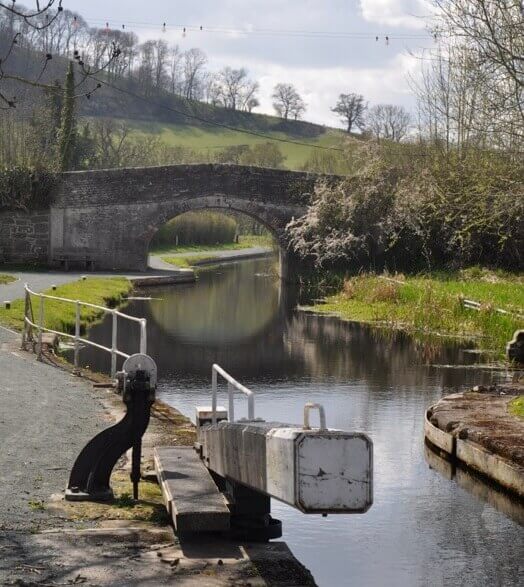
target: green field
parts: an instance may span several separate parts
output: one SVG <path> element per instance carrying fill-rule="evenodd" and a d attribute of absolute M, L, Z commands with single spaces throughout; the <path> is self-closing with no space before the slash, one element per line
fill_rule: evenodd
<path fill-rule="evenodd" d="M 228 147 L 238 145 L 252 145 L 267 142 L 267 138 L 260 137 L 226 129 L 210 128 L 145 121 L 125 120 L 135 136 L 157 135 L 167 146 L 176 146 L 188 148 L 202 154 L 203 161 L 209 160 L 215 152 Z M 346 134 L 335 129 L 327 129 L 324 133 L 315 138 L 294 138 L 282 132 L 263 132 L 270 137 L 329 147 L 340 146 Z M 284 164 L 287 169 L 300 169 L 311 155 L 313 149 L 307 146 L 280 142 L 276 142 L 286 159 Z"/>
<path fill-rule="evenodd" d="M 10 282 L 16 281 L 16 278 L 10 275 L 4 274 L 0 274 L 0 285 L 5 284 L 12 283 Z"/>

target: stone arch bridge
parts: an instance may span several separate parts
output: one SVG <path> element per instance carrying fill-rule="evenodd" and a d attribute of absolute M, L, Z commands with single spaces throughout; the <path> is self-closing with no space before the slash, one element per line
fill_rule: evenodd
<path fill-rule="evenodd" d="M 184 212 L 202 209 L 219 209 L 240 211 L 256 219 L 270 229 L 282 245 L 285 226 L 291 219 L 302 215 L 319 176 L 309 173 L 231 165 L 204 164 L 70 172 L 62 174 L 54 191 L 50 209 L 31 213 L 0 213 L 0 244 L 5 260 L 46 262 L 52 264 L 58 251 L 75 251 L 89 250 L 96 270 L 142 271 L 146 269 L 149 243 L 157 230 L 168 220 Z"/>

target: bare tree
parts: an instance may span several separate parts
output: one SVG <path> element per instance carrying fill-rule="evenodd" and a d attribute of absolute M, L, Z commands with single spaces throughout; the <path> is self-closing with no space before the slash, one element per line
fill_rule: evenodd
<path fill-rule="evenodd" d="M 296 120 L 300 119 L 303 114 L 306 110 L 306 104 L 300 96 L 299 95 L 291 105 L 290 112 L 291 116 Z"/>
<path fill-rule="evenodd" d="M 70 24 L 60 22 L 63 14 L 62 0 L 35 0 L 35 8 L 27 9 L 11 1 L 0 1 L 0 23 L 4 38 L 0 40 L 0 105 L 0 109 L 16 108 L 17 98 L 8 96 L 5 89 L 7 82 L 23 84 L 54 91 L 62 91 L 59 87 L 45 83 L 42 79 L 48 64 L 53 58 L 53 53 L 66 51 L 71 49 L 69 30 L 75 20 L 75 15 L 67 12 L 66 19 Z M 40 71 L 37 75 L 33 76 L 21 73 L 12 73 L 9 68 L 9 61 L 17 52 L 26 39 L 32 48 L 39 48 L 44 54 Z M 80 80 L 75 87 L 81 87 L 91 77 L 109 68 L 111 64 L 120 54 L 120 48 L 113 41 L 105 53 L 107 60 L 93 64 L 86 62 L 78 50 L 74 50 L 74 58 L 80 70 Z M 85 90 L 81 95 L 89 97 L 100 86 L 98 82 L 94 88 Z"/>
<path fill-rule="evenodd" d="M 182 66 L 183 54 L 178 45 L 175 45 L 169 49 L 169 63 L 168 67 L 169 81 L 169 91 L 174 94 L 179 94 L 182 90 L 183 83 Z"/>
<path fill-rule="evenodd" d="M 260 102 L 259 101 L 256 97 L 253 97 L 248 99 L 246 103 L 245 110 L 250 113 L 256 108 L 260 106 Z"/>
<path fill-rule="evenodd" d="M 520 143 L 524 140 L 524 6 L 520 0 L 433 0 L 437 13 L 434 33 L 443 46 L 443 50 L 447 53 L 450 47 L 457 51 L 457 46 L 467 56 L 469 69 L 477 79 L 482 79 L 482 109 L 490 114 L 493 123 L 489 125 L 489 129 L 485 129 L 486 117 L 473 117 L 470 126 L 477 134 L 506 135 L 505 142 Z M 459 67 L 460 63 L 455 59 L 454 67 Z"/>
<path fill-rule="evenodd" d="M 342 119 L 346 125 L 347 132 L 350 133 L 354 127 L 361 129 L 364 125 L 364 114 L 367 108 L 362 95 L 354 93 L 347 94 L 340 94 L 337 103 L 331 110 L 338 115 Z"/>
<path fill-rule="evenodd" d="M 294 114 L 300 103 L 304 104 L 300 95 L 294 86 L 291 84 L 278 83 L 275 87 L 272 95 L 273 101 L 273 106 L 278 115 L 285 119 Z"/>
<path fill-rule="evenodd" d="M 386 104 L 380 104 L 373 107 L 368 111 L 366 123 L 366 128 L 371 132 L 374 137 L 381 139 L 388 139 L 399 143 L 408 133 L 411 118 L 409 112 L 401 106 Z"/>
<path fill-rule="evenodd" d="M 192 100 L 197 98 L 198 93 L 204 66 L 207 62 L 207 58 L 204 52 L 197 48 L 192 48 L 184 53 L 184 62 L 183 66 L 184 72 L 184 94 L 185 98 Z"/>

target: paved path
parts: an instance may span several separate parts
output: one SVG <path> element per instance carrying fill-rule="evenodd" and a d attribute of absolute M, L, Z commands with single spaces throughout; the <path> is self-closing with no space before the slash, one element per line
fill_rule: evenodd
<path fill-rule="evenodd" d="M 77 272 L 73 271 L 69 272 L 58 271 L 36 272 L 22 272 L 10 271 L 0 268 L 0 273 L 12 275 L 18 280 L 9 284 L 0 284 L 0 303 L 6 300 L 12 301 L 16 299 L 24 297 L 24 285 L 26 282 L 33 291 L 39 292 L 49 288 L 53 285 L 59 285 L 78 280 L 84 275 L 91 277 L 114 277 L 123 276 L 130 279 L 135 279 L 160 275 L 179 274 L 182 272 L 170 264 L 165 264 L 166 266 L 161 268 L 141 273 L 99 272 Z"/>
<path fill-rule="evenodd" d="M 173 253 L 151 254 L 149 257 L 149 266 L 153 269 L 165 270 L 176 266 L 162 261 L 162 257 L 173 256 L 187 258 L 201 256 L 217 258 L 221 261 L 228 261 L 241 260 L 247 258 L 253 258 L 265 256 L 271 254 L 273 250 L 268 247 L 252 247 L 248 248 L 235 250 L 210 250 L 181 253 Z"/>

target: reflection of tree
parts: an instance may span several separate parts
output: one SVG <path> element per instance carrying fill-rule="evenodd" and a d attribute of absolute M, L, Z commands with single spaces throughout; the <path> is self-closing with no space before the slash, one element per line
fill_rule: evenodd
<path fill-rule="evenodd" d="M 270 277 L 258 277 L 252 263 L 239 263 L 222 268 L 221 272 L 200 272 L 198 286 L 183 289 L 173 288 L 161 292 L 162 302 L 152 302 L 150 308 L 151 316 L 161 330 L 175 340 L 209 345 L 218 344 L 229 344 L 252 337 L 265 328 L 278 312 L 279 304 L 279 281 Z"/>

